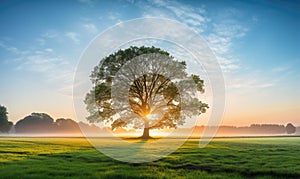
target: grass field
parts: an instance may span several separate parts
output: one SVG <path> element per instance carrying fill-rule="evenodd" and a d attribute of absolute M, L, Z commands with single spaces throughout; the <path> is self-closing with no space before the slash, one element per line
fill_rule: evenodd
<path fill-rule="evenodd" d="M 198 140 L 189 140 L 184 145 L 171 155 L 157 161 L 145 164 L 133 164 L 116 161 L 100 153 L 95 149 L 83 138 L 0 138 L 0 178 L 103 178 L 300 178 L 300 138 L 294 137 L 269 137 L 264 138 L 220 138 L 214 139 L 206 148 L 198 148 Z"/>

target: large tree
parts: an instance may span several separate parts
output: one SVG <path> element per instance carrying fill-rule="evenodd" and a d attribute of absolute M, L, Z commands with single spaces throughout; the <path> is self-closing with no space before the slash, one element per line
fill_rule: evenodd
<path fill-rule="evenodd" d="M 11 128 L 13 124 L 13 123 L 8 121 L 8 119 L 7 114 L 8 114 L 7 110 L 5 106 L 0 105 L 0 132 L 5 132 L 5 133 L 9 131 Z"/>
<path fill-rule="evenodd" d="M 177 61 L 167 52 L 155 47 L 143 47 L 131 47 L 127 49 L 118 51 L 102 59 L 99 64 L 95 67 L 90 76 L 93 86 L 90 92 L 86 94 L 85 102 L 87 106 L 87 109 L 90 114 L 87 118 L 90 123 L 99 122 L 104 122 L 111 125 L 112 129 L 120 127 L 132 127 L 138 129 L 145 129 L 141 138 L 150 138 L 149 130 L 156 128 L 175 128 L 180 125 L 184 124 L 186 118 L 199 115 L 205 112 L 208 107 L 208 105 L 200 101 L 196 94 L 204 92 L 204 83 L 198 75 L 189 75 L 186 71 L 186 63 L 183 61 Z M 126 95 L 128 106 L 120 101 L 112 100 L 112 98 L 119 95 L 116 99 L 121 99 Z M 132 64 L 129 63 L 135 58 L 140 58 Z M 157 58 L 155 64 L 151 58 Z M 118 91 L 112 95 L 114 89 Z M 129 85 L 128 89 L 125 88 Z"/>

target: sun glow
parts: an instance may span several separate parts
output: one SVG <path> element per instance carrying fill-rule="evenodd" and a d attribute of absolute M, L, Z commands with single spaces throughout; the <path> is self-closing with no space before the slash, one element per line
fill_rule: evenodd
<path fill-rule="evenodd" d="M 156 118 L 156 114 L 152 114 L 150 113 L 146 115 L 146 118 L 149 120 L 154 120 Z"/>

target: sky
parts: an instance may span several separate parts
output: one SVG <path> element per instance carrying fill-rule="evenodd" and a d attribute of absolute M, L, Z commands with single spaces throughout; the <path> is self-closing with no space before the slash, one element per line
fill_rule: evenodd
<path fill-rule="evenodd" d="M 228 125 L 243 126 L 258 123 L 286 124 L 290 122 L 300 127 L 300 49 L 300 2 L 294 1 L 217 1 L 169 1 L 161 0 L 139 1 L 132 0 L 124 1 L 107 1 L 85 0 L 72 1 L 2 0 L 0 4 L 0 103 L 8 108 L 9 120 L 15 122 L 34 112 L 45 112 L 56 118 L 62 117 L 85 121 L 85 119 L 76 119 L 73 103 L 72 94 L 74 77 L 81 55 L 95 37 L 110 27 L 133 19 L 147 17 L 159 17 L 175 20 L 189 27 L 201 36 L 213 51 L 221 67 L 225 81 L 226 96 L 225 107 L 222 125 Z"/>

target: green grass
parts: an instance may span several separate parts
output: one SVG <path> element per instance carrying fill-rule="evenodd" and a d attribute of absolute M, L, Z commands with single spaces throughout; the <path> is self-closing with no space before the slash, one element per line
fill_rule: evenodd
<path fill-rule="evenodd" d="M 154 162 L 143 164 L 133 164 L 117 161 L 106 156 L 96 150 L 84 138 L 0 138 L 0 178 L 107 178 L 208 178 L 300 178 L 300 138 L 292 137 L 283 137 L 279 138 L 222 138 L 214 139 L 206 148 L 198 148 L 198 140 L 189 140 L 180 148 L 172 154 L 164 158 Z"/>

